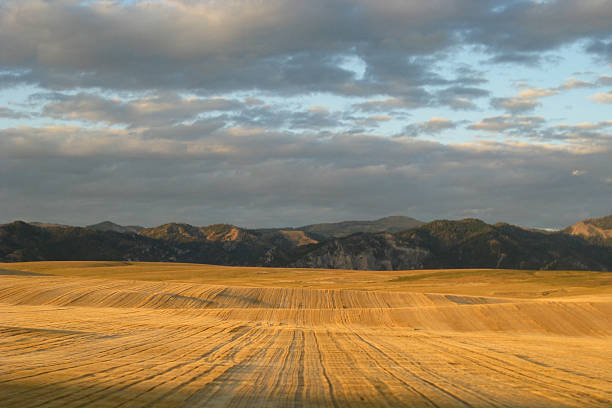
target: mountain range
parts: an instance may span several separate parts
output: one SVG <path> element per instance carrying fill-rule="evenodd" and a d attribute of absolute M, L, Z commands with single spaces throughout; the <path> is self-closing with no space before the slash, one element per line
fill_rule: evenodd
<path fill-rule="evenodd" d="M 46 260 L 107 260 L 188 262 L 226 265 L 385 270 L 396 270 L 430 268 L 480 268 L 612 270 L 612 216 L 585 220 L 556 232 L 534 230 L 503 223 L 491 225 L 477 219 L 441 220 L 425 223 L 409 217 L 394 216 L 372 221 L 348 221 L 337 223 L 315 224 L 294 228 L 247 229 L 227 224 L 217 224 L 200 227 L 182 223 L 170 223 L 155 227 L 123 226 L 106 221 L 83 228 L 63 225 L 17 221 L 0 226 L 0 261 L 11 262 Z"/>

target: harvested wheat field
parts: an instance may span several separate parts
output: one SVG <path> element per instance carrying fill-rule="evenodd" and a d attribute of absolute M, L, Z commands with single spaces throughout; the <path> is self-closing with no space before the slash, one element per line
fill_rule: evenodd
<path fill-rule="evenodd" d="M 496 270 L 372 272 L 219 267 L 202 265 L 92 262 L 47 262 L 0 265 L 0 406 L 5 407 L 350 407 L 612 407 L 612 274 L 599 272 L 502 271 Z"/>

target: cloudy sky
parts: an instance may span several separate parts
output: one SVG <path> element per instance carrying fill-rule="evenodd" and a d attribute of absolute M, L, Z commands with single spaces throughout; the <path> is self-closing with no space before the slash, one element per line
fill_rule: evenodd
<path fill-rule="evenodd" d="M 20 219 L 84 225 L 105 219 L 149 226 L 176 220 L 201 225 L 225 221 L 242 226 L 282 226 L 348 219 L 368 219 L 398 214 L 427 219 L 476 217 L 491 222 L 503 221 L 536 227 L 561 227 L 588 217 L 612 214 L 612 1 L 608 0 L 209 0 L 0 0 L 0 223 Z"/>

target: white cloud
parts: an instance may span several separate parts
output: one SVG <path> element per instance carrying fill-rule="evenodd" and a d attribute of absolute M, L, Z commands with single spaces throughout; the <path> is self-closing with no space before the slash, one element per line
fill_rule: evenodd
<path fill-rule="evenodd" d="M 475 130 L 482 130 L 487 131 L 500 132 L 512 129 L 519 129 L 525 131 L 532 131 L 539 127 L 545 123 L 545 119 L 540 116 L 524 116 L 502 115 L 501 116 L 489 117 L 483 119 L 482 121 L 474 123 L 468 126 L 468 129 Z"/>
<path fill-rule="evenodd" d="M 594 83 L 577 79 L 573 78 L 568 78 L 562 85 L 557 88 L 560 90 L 569 90 L 583 88 L 590 88 L 598 86 Z"/>
<path fill-rule="evenodd" d="M 558 94 L 558 92 L 553 90 L 548 89 L 534 88 L 526 89 L 519 92 L 517 96 L 518 99 L 536 99 L 554 95 Z"/>
<path fill-rule="evenodd" d="M 591 96 L 590 97 L 592 100 L 598 103 L 605 104 L 612 104 L 612 92 L 608 92 L 610 93 L 598 93 Z"/>

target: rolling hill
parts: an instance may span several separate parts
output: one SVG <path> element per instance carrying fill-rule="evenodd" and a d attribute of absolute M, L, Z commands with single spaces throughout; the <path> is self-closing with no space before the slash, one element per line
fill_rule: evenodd
<path fill-rule="evenodd" d="M 612 347 L 612 281 L 609 273 L 582 271 L 452 270 L 391 272 L 225 267 L 192 264 L 112 262 L 36 262 L 1 265 L 5 270 L 0 283 L 0 404 L 3 408 L 42 407 L 398 407 L 611 407 Z"/>
<path fill-rule="evenodd" d="M 108 221 L 104 221 L 99 223 L 91 225 L 84 227 L 91 230 L 100 231 L 112 231 L 122 233 L 133 233 L 135 234 L 139 232 L 144 229 L 144 227 L 132 225 L 128 226 L 124 226 Z"/>
<path fill-rule="evenodd" d="M 306 225 L 295 229 L 300 230 L 308 234 L 313 234 L 323 239 L 338 238 L 344 237 L 355 233 L 366 232 L 374 233 L 383 232 L 389 232 L 393 233 L 417 227 L 425 223 L 410 217 L 400 216 L 392 216 L 370 221 L 346 221 L 335 223 L 325 223 Z"/>
<path fill-rule="evenodd" d="M 439 220 L 405 231 L 394 234 L 385 233 L 373 234 L 367 233 L 355 234 L 345 238 L 328 241 L 301 255 L 293 262 L 292 266 L 307 267 L 382 270 L 380 269 L 457 268 L 511 268 L 534 269 L 577 269 L 608 270 L 612 268 L 612 250 L 594 245 L 581 238 L 562 233 L 544 233 L 529 230 L 507 224 L 490 225 L 474 218 L 457 221 Z"/>
<path fill-rule="evenodd" d="M 612 215 L 604 217 L 588 219 L 577 223 L 565 229 L 564 232 L 568 234 L 581 236 L 593 243 L 612 247 Z"/>
<path fill-rule="evenodd" d="M 538 231 L 502 223 L 491 225 L 476 219 L 468 219 L 456 221 L 440 220 L 403 229 L 406 224 L 415 223 L 409 217 L 390 217 L 372 222 L 351 222 L 332 224 L 314 224 L 303 229 L 246 229 L 227 224 L 217 224 L 200 227 L 182 223 L 171 223 L 135 232 L 110 223 L 97 224 L 96 228 L 53 226 L 40 227 L 20 221 L 0 226 L 0 260 L 7 261 L 56 260 L 130 260 L 205 263 L 223 265 L 392 270 L 427 268 L 495 268 L 612 270 L 612 247 L 606 246 L 609 217 L 581 222 L 582 230 L 575 226 L 559 232 Z M 598 232 L 590 235 L 579 233 L 585 229 Z"/>

